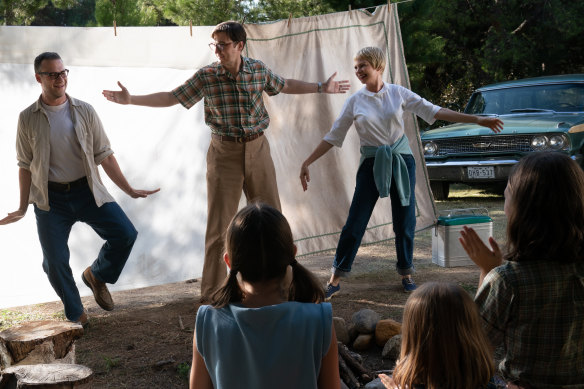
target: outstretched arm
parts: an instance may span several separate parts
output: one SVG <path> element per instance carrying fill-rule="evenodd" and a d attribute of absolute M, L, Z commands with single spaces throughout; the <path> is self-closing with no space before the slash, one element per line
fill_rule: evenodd
<path fill-rule="evenodd" d="M 147 95 L 139 95 L 135 96 L 130 94 L 128 90 L 118 80 L 118 84 L 122 90 L 118 91 L 103 90 L 102 93 L 107 100 L 120 104 L 126 105 L 128 104 L 153 107 L 167 107 L 175 105 L 179 103 L 175 96 L 170 92 L 159 92 Z"/>
<path fill-rule="evenodd" d="M 159 191 L 160 187 L 154 190 L 139 190 L 135 189 L 128 183 L 119 166 L 116 159 L 113 154 L 106 158 L 100 163 L 105 172 L 116 185 L 132 198 L 144 198 Z"/>
<path fill-rule="evenodd" d="M 310 182 L 310 176 L 308 166 L 314 162 L 331 149 L 333 145 L 323 140 L 319 144 L 307 159 L 303 163 L 301 167 L 300 176 L 301 183 L 304 191 L 308 190 L 308 182 Z"/>
<path fill-rule="evenodd" d="M 461 236 L 459 240 L 462 246 L 468 255 L 479 268 L 481 271 L 478 286 L 481 286 L 486 275 L 494 268 L 501 265 L 503 261 L 503 255 L 497 243 L 492 236 L 489 239 L 490 249 L 485 245 L 474 229 L 464 226 L 460 232 Z"/>
<path fill-rule="evenodd" d="M 28 201 L 29 197 L 32 178 L 31 177 L 31 172 L 28 170 L 20 167 L 19 172 L 19 177 L 20 197 L 19 206 L 18 210 L 10 213 L 4 218 L 0 220 L 0 225 L 10 224 L 20 220 L 24 217 L 27 211 L 28 207 Z"/>
<path fill-rule="evenodd" d="M 281 92 L 288 94 L 295 94 L 318 93 L 318 83 L 311 83 L 293 79 L 286 79 L 285 85 Z M 334 81 L 334 77 L 338 74 L 335 72 L 322 86 L 321 93 L 345 93 L 350 89 L 350 85 L 348 80 Z"/>
<path fill-rule="evenodd" d="M 493 132 L 498 133 L 503 129 L 503 123 L 500 119 L 496 117 L 480 116 L 472 115 L 461 113 L 445 108 L 441 108 L 435 115 L 435 119 L 447 121 L 451 122 L 470 123 L 474 123 L 486 127 L 490 128 Z"/>

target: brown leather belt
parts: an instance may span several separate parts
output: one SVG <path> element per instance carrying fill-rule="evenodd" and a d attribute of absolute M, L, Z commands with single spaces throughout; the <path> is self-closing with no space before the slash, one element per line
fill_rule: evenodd
<path fill-rule="evenodd" d="M 226 141 L 240 143 L 246 143 L 254 140 L 264 135 L 263 131 L 249 135 L 238 137 L 231 136 L 225 135 L 212 134 L 212 138 L 222 141 Z"/>
<path fill-rule="evenodd" d="M 48 189 L 52 191 L 61 192 L 68 192 L 72 189 L 80 187 L 87 185 L 87 177 L 83 177 L 79 179 L 68 183 L 48 182 Z"/>

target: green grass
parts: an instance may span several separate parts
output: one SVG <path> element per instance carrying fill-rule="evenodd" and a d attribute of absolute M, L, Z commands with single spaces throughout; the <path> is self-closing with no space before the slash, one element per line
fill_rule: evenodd
<path fill-rule="evenodd" d="M 190 369 L 191 367 L 188 363 L 184 362 L 177 366 L 177 372 L 179 376 L 182 380 L 187 381 L 189 380 Z"/>
<path fill-rule="evenodd" d="M 0 331 L 29 321 L 40 320 L 47 319 L 47 316 L 39 313 L 26 313 L 15 311 L 4 309 L 6 310 L 0 310 Z"/>

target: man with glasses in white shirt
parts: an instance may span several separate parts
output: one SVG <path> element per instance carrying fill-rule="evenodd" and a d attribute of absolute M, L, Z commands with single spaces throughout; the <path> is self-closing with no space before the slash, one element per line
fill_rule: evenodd
<path fill-rule="evenodd" d="M 143 198 L 160 190 L 136 190 L 127 182 L 114 156 L 100 120 L 92 106 L 66 94 L 69 70 L 65 68 L 60 56 L 53 52 L 45 52 L 36 57 L 34 63 L 35 77 L 42 90 L 38 100 L 19 114 L 16 147 L 19 170 L 20 204 L 18 210 L 0 220 L 0 225 L 16 222 L 24 217 L 30 203 L 34 204 L 38 233 L 43 255 L 43 267 L 53 288 L 63 303 L 67 319 L 86 325 L 88 321 L 69 263 L 70 256 L 68 240 L 73 224 L 79 221 L 88 224 L 105 241 L 96 259 L 82 274 L 82 280 L 92 291 L 99 306 L 108 311 L 114 309 L 114 303 L 105 283 L 116 283 L 128 258 L 138 233 L 131 222 L 107 190 L 101 180 L 97 166 L 100 165 L 113 182 L 132 198 Z"/>
<path fill-rule="evenodd" d="M 240 23 L 229 21 L 217 25 L 211 35 L 215 41 L 208 46 L 216 53 L 218 61 L 199 70 L 182 85 L 169 92 L 162 92 L 139 96 L 133 95 L 119 82 L 121 91 L 102 91 L 108 100 L 118 103 L 157 107 L 173 106 L 179 103 L 188 109 L 204 98 L 205 123 L 210 127 L 212 135 L 207 157 L 207 193 L 208 203 L 207 226 L 205 241 L 205 256 L 201 289 L 202 302 L 207 301 L 211 295 L 223 282 L 227 273 L 222 257 L 224 246 L 223 235 L 232 217 L 236 214 L 242 189 L 249 202 L 259 201 L 281 210 L 275 172 L 268 142 L 264 134 L 270 120 L 263 102 L 262 91 L 271 96 L 281 93 L 295 94 L 314 93 L 345 93 L 349 88 L 348 80 L 334 81 L 335 73 L 324 83 L 312 83 L 291 79 L 285 79 L 274 73 L 261 61 L 241 56 L 246 43 L 246 31 Z"/>

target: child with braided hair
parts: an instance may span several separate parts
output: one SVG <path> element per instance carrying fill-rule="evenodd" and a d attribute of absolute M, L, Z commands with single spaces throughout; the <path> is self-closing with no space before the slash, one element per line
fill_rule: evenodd
<path fill-rule="evenodd" d="M 263 204 L 251 204 L 239 211 L 232 220 L 226 232 L 226 252 L 223 259 L 231 271 L 221 287 L 213 294 L 211 305 L 203 305 L 198 309 L 193 346 L 193 361 L 190 379 L 191 388 L 340 388 L 336 335 L 332 323 L 332 306 L 324 301 L 324 292 L 313 275 L 295 260 L 296 251 L 290 227 L 284 216 L 274 208 Z"/>

